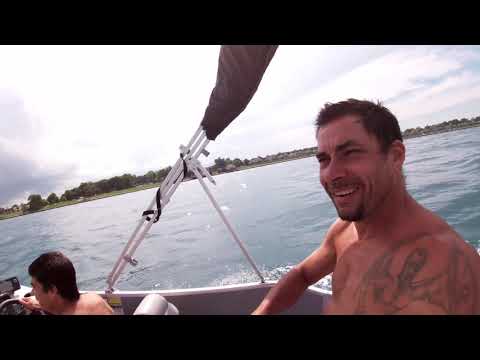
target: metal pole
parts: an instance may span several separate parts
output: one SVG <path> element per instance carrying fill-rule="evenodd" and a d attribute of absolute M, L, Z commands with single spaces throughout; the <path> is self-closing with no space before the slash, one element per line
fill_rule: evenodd
<path fill-rule="evenodd" d="M 123 250 L 107 280 L 109 287 L 108 291 L 112 290 L 121 273 L 133 254 L 144 238 L 146 234 L 150 229 L 153 224 L 153 218 L 147 223 L 145 223 L 145 216 L 142 216 L 137 226 Z M 171 197 L 183 180 L 183 163 L 182 159 L 178 159 L 176 163 L 167 176 L 160 187 L 162 198 L 161 202 L 163 210 L 168 203 Z M 188 160 L 192 159 L 196 161 L 203 151 L 209 142 L 201 125 L 189 142 L 184 154 Z M 152 209 L 156 202 L 156 198 L 154 198 L 149 205 L 148 210 Z M 187 149 L 195 142 L 191 150 Z M 199 144 L 203 141 L 202 145 L 199 148 Z M 140 232 L 143 225 L 144 229 Z"/>
<path fill-rule="evenodd" d="M 222 219 L 225 224 L 240 247 L 247 259 L 250 263 L 253 268 L 260 279 L 263 284 L 265 281 L 250 255 L 237 235 L 232 226 L 226 217 L 216 201 L 212 195 L 210 191 L 203 181 L 202 177 L 195 166 L 192 166 L 191 169 L 194 173 L 210 200 Z"/>

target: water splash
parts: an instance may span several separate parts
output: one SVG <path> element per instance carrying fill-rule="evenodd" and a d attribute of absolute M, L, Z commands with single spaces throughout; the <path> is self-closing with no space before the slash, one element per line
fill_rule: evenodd
<path fill-rule="evenodd" d="M 255 282 L 259 280 L 257 274 L 252 270 L 248 268 L 241 268 L 241 269 L 233 272 L 219 279 L 212 281 L 208 286 L 224 286 L 244 283 Z M 293 265 L 284 265 L 272 269 L 268 269 L 265 267 L 259 269 L 266 281 L 276 281 L 280 279 L 293 268 Z M 331 274 L 325 277 L 313 285 L 314 286 L 327 291 L 332 291 L 332 279 Z"/>

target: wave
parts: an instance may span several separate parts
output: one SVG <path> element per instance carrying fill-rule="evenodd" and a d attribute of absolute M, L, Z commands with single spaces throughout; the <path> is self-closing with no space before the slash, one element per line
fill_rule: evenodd
<path fill-rule="evenodd" d="M 241 269 L 213 281 L 207 286 L 224 286 L 244 283 L 255 282 L 259 280 L 258 275 L 253 270 L 246 268 L 241 268 Z M 259 270 L 266 281 L 277 281 L 292 269 L 294 265 L 283 265 L 272 269 L 260 268 Z M 312 286 L 314 286 L 323 290 L 332 291 L 332 277 L 330 273 Z"/>
<path fill-rule="evenodd" d="M 118 225 L 114 224 L 112 224 L 110 225 L 104 226 L 96 228 L 88 229 L 88 231 L 92 231 L 92 232 L 104 230 L 116 227 Z"/>

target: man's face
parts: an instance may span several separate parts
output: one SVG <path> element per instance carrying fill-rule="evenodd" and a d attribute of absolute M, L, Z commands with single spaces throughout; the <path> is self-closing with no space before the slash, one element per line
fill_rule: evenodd
<path fill-rule="evenodd" d="M 33 290 L 33 294 L 43 309 L 47 310 L 47 311 L 52 308 L 53 302 L 56 295 L 55 288 L 53 288 L 47 291 L 45 291 L 43 285 L 34 277 L 32 277 L 31 283 Z"/>
<path fill-rule="evenodd" d="M 349 221 L 361 221 L 370 215 L 384 202 L 394 185 L 397 174 L 392 153 L 383 154 L 375 137 L 367 133 L 357 116 L 348 115 L 337 119 L 319 129 L 317 134 L 318 148 L 317 156 L 320 166 L 320 182 L 333 202 L 341 219 Z"/>

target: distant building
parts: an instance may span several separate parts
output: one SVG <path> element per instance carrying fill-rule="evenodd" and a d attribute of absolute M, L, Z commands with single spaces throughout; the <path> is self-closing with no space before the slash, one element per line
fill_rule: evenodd
<path fill-rule="evenodd" d="M 260 157 L 255 157 L 257 158 L 254 158 L 250 160 L 250 164 L 255 164 L 263 161 L 264 160 Z"/>

